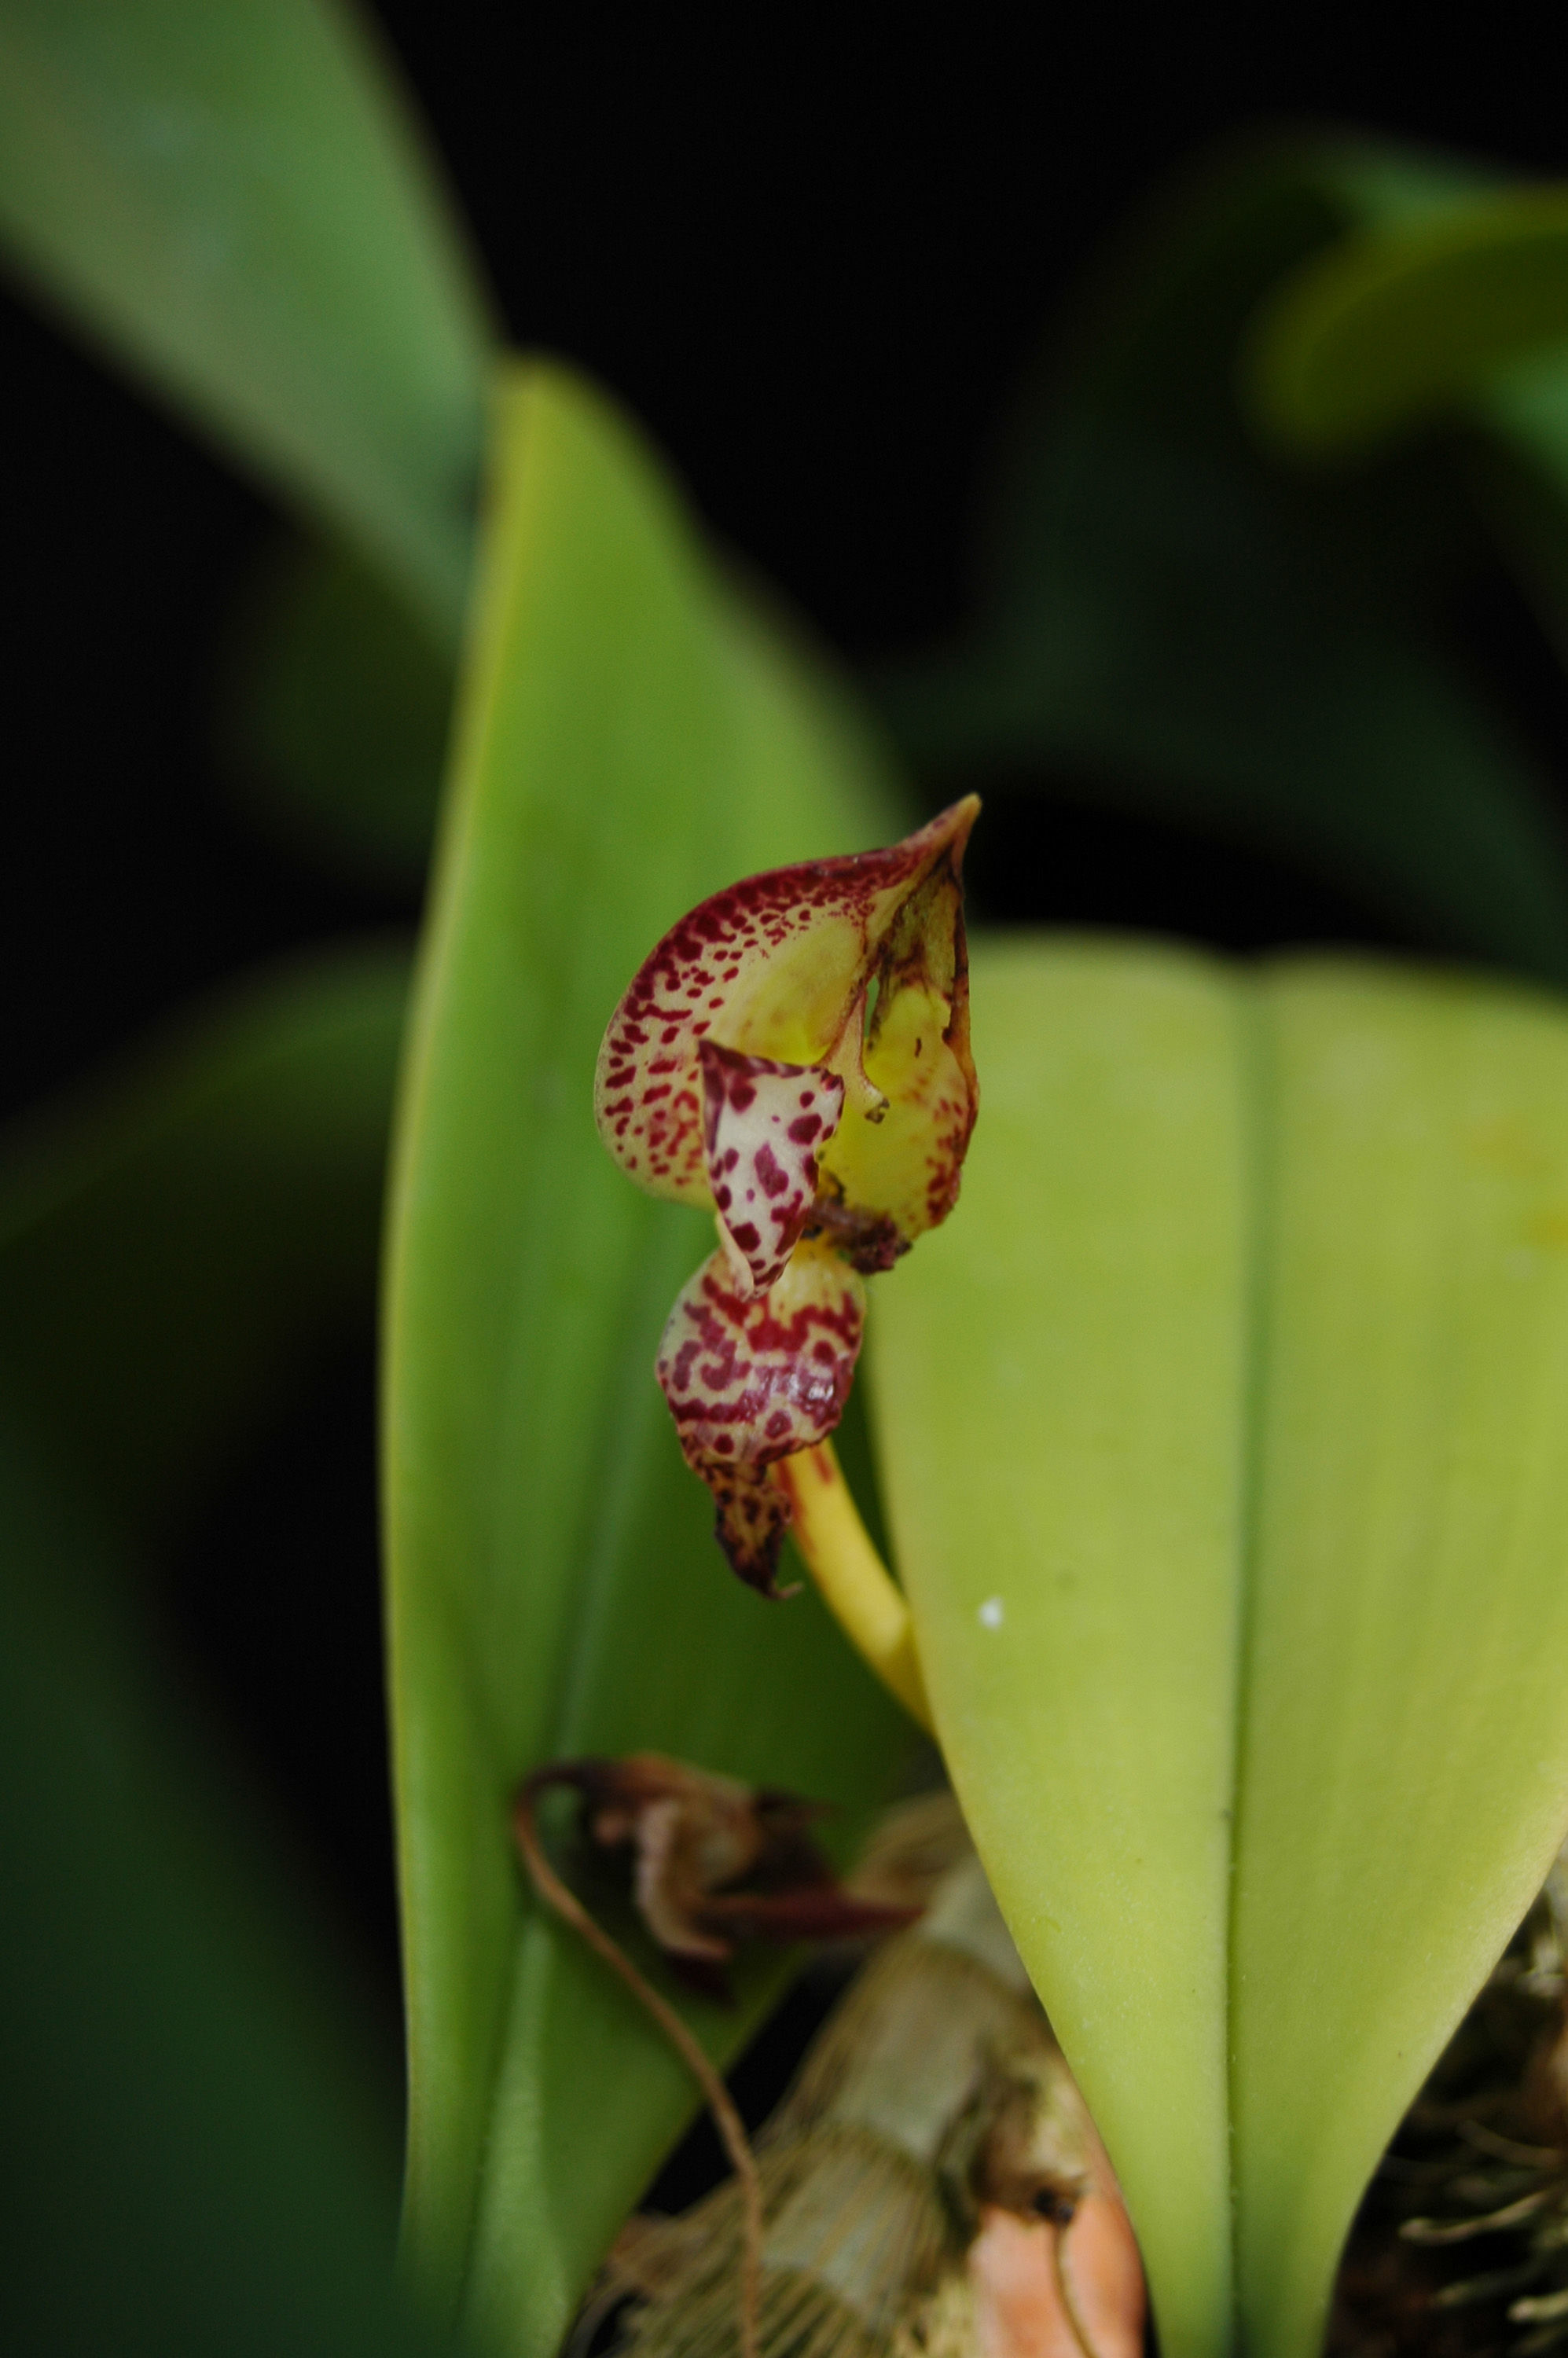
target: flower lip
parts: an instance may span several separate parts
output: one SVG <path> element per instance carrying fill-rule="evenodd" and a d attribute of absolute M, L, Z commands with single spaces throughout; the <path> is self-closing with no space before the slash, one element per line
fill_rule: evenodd
<path fill-rule="evenodd" d="M 761 1297 L 735 1286 L 728 1254 L 716 1252 L 683 1288 L 665 1325 L 655 1369 L 688 1460 L 708 1483 L 719 1506 L 719 1538 L 734 1572 L 765 1594 L 774 1595 L 778 1543 L 791 1513 L 786 1495 L 766 1477 L 769 1466 L 816 1443 L 838 1425 L 849 1393 L 863 1330 L 865 1298 L 862 1281 L 836 1253 L 817 1244 L 794 1253 L 779 1280 Z"/>

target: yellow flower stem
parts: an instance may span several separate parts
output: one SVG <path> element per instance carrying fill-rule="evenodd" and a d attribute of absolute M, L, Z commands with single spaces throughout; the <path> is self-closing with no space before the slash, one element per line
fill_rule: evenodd
<path fill-rule="evenodd" d="M 773 1471 L 792 1498 L 792 1535 L 827 1605 L 866 1662 L 909 1713 L 929 1733 L 934 1727 L 919 1665 L 909 1607 L 868 1534 L 829 1441 L 778 1463 Z"/>

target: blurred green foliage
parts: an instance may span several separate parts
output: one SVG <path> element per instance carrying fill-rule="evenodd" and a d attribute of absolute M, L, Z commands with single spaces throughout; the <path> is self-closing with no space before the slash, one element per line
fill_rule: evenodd
<path fill-rule="evenodd" d="M 494 441 L 500 508 L 462 665 L 461 719 L 404 1100 L 387 1403 L 400 1784 L 415 2061 L 411 2246 L 440 2303 L 493 2342 L 542 2353 L 691 2093 L 584 1963 L 524 1909 L 503 1839 L 508 1785 L 547 1750 L 654 1742 L 865 1806 L 897 1755 L 887 1707 L 809 1604 L 777 1624 L 724 1588 L 645 1371 L 658 1319 L 697 1247 L 689 1224 L 634 1200 L 597 1159 L 586 1089 L 597 1030 L 639 955 L 680 910 L 738 872 L 892 833 L 897 787 L 854 699 L 706 558 L 636 438 L 582 386 L 543 372 L 504 391 Z M 24 2169 L 7 2209 L 0 2331 L 36 2351 L 412 2348 L 416 2330 L 391 2290 L 387 2135 L 355 2060 L 354 1996 L 222 1748 L 161 1666 L 141 1574 L 332 1336 L 370 1314 L 406 978 L 399 953 L 370 949 L 264 981 L 9 1142 L 0 1170 L 0 1841 L 12 1902 L 0 2050 Z M 1109 257 L 1019 411 L 997 478 L 975 622 L 960 644 L 873 684 L 925 797 L 989 776 L 1099 798 L 1261 845 L 1352 886 L 1430 942 L 1568 980 L 1568 855 L 1549 782 L 1518 724 L 1454 655 L 1453 599 L 1500 555 L 1562 645 L 1568 610 L 1568 250 L 1563 196 L 1371 142 L 1287 140 L 1228 157 L 1170 197 Z M 277 496 L 300 535 L 270 566 L 238 631 L 219 729 L 229 767 L 271 826 L 358 873 L 416 881 L 430 840 L 471 565 L 492 335 L 488 299 L 416 127 L 366 26 L 332 0 L 0 0 L 0 235 L 30 287 Z M 733 2023 L 696 2017 L 727 2055 L 777 1981 L 761 1973 Z"/>
<path fill-rule="evenodd" d="M 407 986 L 407 955 L 379 946 L 314 957 L 232 992 L 95 1087 L 21 1125 L 0 1162 L 0 1397 L 124 1531 L 164 1541 L 313 1365 L 363 1325 L 373 1299 L 394 1083 Z"/>
<path fill-rule="evenodd" d="M 215 718 L 215 747 L 227 784 L 260 827 L 302 857 L 372 884 L 408 892 L 420 887 L 429 864 L 454 679 L 449 655 L 378 574 L 338 545 L 287 534 L 266 552 L 232 622 Z"/>
<path fill-rule="evenodd" d="M 0 1434 L 0 1860 L 7 1927 L 0 1952 L 0 2091 L 9 2161 L 0 2222 L 0 2338 L 7 2349 L 68 2358 L 164 2358 L 173 2350 L 243 2358 L 290 2353 L 409 2358 L 434 2349 L 393 2291 L 396 2138 L 362 2027 L 362 1997 L 334 1957 L 333 1926 L 214 1732 L 181 1691 L 136 1600 L 135 1568 L 111 1531 L 7 1421 Z"/>
<path fill-rule="evenodd" d="M 0 10 L 0 236 L 37 289 L 297 511 L 346 537 L 445 642 L 456 645 L 469 562 L 491 334 L 488 304 L 418 131 L 365 22 L 340 0 L 5 0 Z"/>
<path fill-rule="evenodd" d="M 370 1312 L 407 960 L 391 949 L 320 957 L 243 990 L 9 1140 L 0 1167 L 0 1847 L 8 1922 L 0 1973 L 0 2082 L 12 2161 L 0 2238 L 0 2339 L 6 2347 L 83 2358 L 95 2352 L 408 2351 L 427 2347 L 391 2292 L 398 2142 L 334 1920 L 169 1660 L 152 1575 L 184 1521 L 324 1352 Z"/>
<path fill-rule="evenodd" d="M 1423 253 L 1507 210 L 1491 178 L 1383 144 L 1282 141 L 1249 147 L 1163 197 L 1108 255 L 1014 416 L 989 502 L 978 614 L 961 646 L 887 676 L 881 697 L 903 751 L 935 798 L 958 781 L 1013 781 L 1181 819 L 1284 855 L 1353 890 L 1433 945 L 1488 955 L 1558 979 L 1568 978 L 1568 849 L 1548 784 L 1517 727 L 1467 676 L 1444 623 L 1457 590 L 1490 560 L 1517 557 L 1518 533 L 1501 528 L 1499 485 L 1534 465 L 1535 531 L 1561 535 L 1567 484 L 1541 467 L 1552 399 L 1568 429 L 1568 362 L 1545 301 L 1537 304 L 1536 431 L 1522 430 L 1516 392 L 1495 386 L 1478 338 L 1469 372 L 1388 418 L 1383 440 L 1331 471 L 1276 416 L 1261 439 L 1250 416 L 1272 395 L 1256 391 L 1258 319 L 1294 320 L 1297 290 L 1335 287 L 1370 254 Z M 1391 305 L 1385 341 L 1404 343 L 1411 283 L 1393 269 L 1357 281 L 1362 342 Z M 1473 304 L 1476 271 L 1513 269 L 1507 241 L 1477 242 L 1469 277 L 1452 290 Z M 1322 352 L 1319 381 L 1360 369 L 1360 346 Z M 1493 375 L 1520 368 L 1518 334 L 1491 358 Z M 1540 591 L 1540 568 L 1524 567 L 1524 587 Z"/>

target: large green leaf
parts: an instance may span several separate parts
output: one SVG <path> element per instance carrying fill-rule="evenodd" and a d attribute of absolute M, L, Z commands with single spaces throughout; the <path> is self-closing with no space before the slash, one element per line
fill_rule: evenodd
<path fill-rule="evenodd" d="M 1326 962 L 1246 974 L 1151 946 L 1022 942 L 976 957 L 973 1028 L 986 1096 L 958 1215 L 884 1282 L 872 1371 L 887 1497 L 940 1737 L 1000 1901 L 1113 2152 L 1141 2240 L 1168 2358 L 1217 2358 L 1236 2348 L 1307 2358 L 1319 2347 L 1337 2249 L 1377 2155 L 1539 1884 L 1568 1823 L 1568 1015 L 1553 1002 L 1451 977 Z"/>
<path fill-rule="evenodd" d="M 115 1520 L 149 1534 L 161 1531 L 265 1415 L 300 1367 L 367 1322 L 374 1296 L 384 1165 L 408 965 L 400 950 L 379 946 L 307 959 L 235 990 L 70 1102 L 28 1120 L 0 1161 L 0 1390 L 56 1456 L 87 1479 Z"/>
<path fill-rule="evenodd" d="M 7 2163 L 0 2224 L 0 2344 L 43 2358 L 164 2358 L 176 2350 L 211 2358 L 403 2358 L 428 2347 L 394 2297 L 396 2123 L 362 2032 L 362 1995 L 333 1950 L 334 1927 L 309 1898 L 308 1875 L 276 1845 L 235 1769 L 135 1621 L 125 1570 L 91 1513 L 0 1426 L 0 1861 L 7 1924 L 0 1952 L 0 2088 L 4 2089 Z"/>
<path fill-rule="evenodd" d="M 386 1319 L 385 1472 L 395 1718 L 411 2067 L 407 2243 L 419 2277 L 498 2351 L 549 2352 L 599 2255 L 695 2100 L 683 2072 L 615 1982 L 528 1901 L 510 1845 L 509 1799 L 523 1774 L 552 1757 L 651 1747 L 855 1806 L 881 1790 L 903 1743 L 895 1715 L 811 1597 L 772 1607 L 732 1582 L 711 1540 L 708 1498 L 685 1468 L 651 1369 L 659 1330 L 677 1287 L 709 1247 L 700 1217 L 643 1198 L 614 1169 L 594 1133 L 589 1082 L 602 1026 L 643 954 L 697 898 L 757 868 L 885 839 L 897 827 L 869 748 L 711 569 L 652 460 L 602 398 L 561 372 L 535 367 L 508 379 L 498 408 L 491 522 L 400 1116 Z M 732 2055 L 778 1977 L 752 1974 L 733 2015 L 692 2001 L 688 2017 L 715 2055 Z"/>
<path fill-rule="evenodd" d="M 379 50 L 357 16 L 333 0 L 5 0 L 0 6 L 0 233 L 38 288 L 290 502 L 341 532 L 394 582 L 440 639 L 455 640 L 466 582 L 490 331 L 484 299 L 413 122 Z"/>
<path fill-rule="evenodd" d="M 1543 780 L 1445 648 L 1437 618 L 1456 580 L 1487 552 L 1481 516 L 1446 452 L 1424 449 L 1354 477 L 1303 471 L 1255 447 L 1235 396 L 1239 356 L 1258 306 L 1354 225 L 1445 220 L 1468 200 L 1479 177 L 1368 144 L 1293 144 L 1260 150 L 1211 173 L 1117 252 L 1088 295 L 1065 363 L 1042 371 L 1021 410 L 993 502 L 984 604 L 969 640 L 947 657 L 888 679 L 885 705 L 910 759 L 944 786 L 997 776 L 1216 827 L 1308 864 L 1390 910 L 1421 936 L 1489 952 L 1554 976 L 1568 975 L 1568 857 Z"/>
<path fill-rule="evenodd" d="M 1228 2106 L 1226 2093 L 1226 1933 L 1245 1457 L 1248 1142 L 1238 995 L 1211 965 L 1159 948 L 976 949 L 973 1028 L 984 1098 L 957 1213 L 883 1283 L 873 1345 L 873 1397 L 896 1559 L 909 1586 L 940 1737 L 997 1892 L 1122 2173 L 1155 2288 L 1162 2350 L 1188 2358 L 1229 2299 Z"/>

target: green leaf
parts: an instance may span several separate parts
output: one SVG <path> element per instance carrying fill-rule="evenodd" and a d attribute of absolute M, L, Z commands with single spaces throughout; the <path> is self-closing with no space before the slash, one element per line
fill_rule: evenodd
<path fill-rule="evenodd" d="M 871 1371 L 887 1498 L 940 1739 L 1000 1902 L 1113 2154 L 1141 2242 L 1168 2358 L 1218 2358 L 1236 2348 L 1307 2358 L 1320 2346 L 1337 2250 L 1379 2152 L 1537 1888 L 1568 1824 L 1568 1017 L 1555 1002 L 1446 976 L 1323 961 L 1249 973 L 1154 947 L 1022 941 L 976 956 L 973 1033 L 986 1095 L 957 1216 L 884 1282 Z"/>
<path fill-rule="evenodd" d="M 0 7 L 0 234 L 38 289 L 292 504 L 343 534 L 448 644 L 456 639 L 470 558 L 472 501 L 491 334 L 485 299 L 408 108 L 367 28 L 332 0 L 4 0 Z"/>
<path fill-rule="evenodd" d="M 114 1520 L 150 1535 L 163 1531 L 267 1412 L 300 1365 L 364 1323 L 373 1303 L 384 1174 L 408 965 L 398 950 L 378 946 L 311 958 L 235 990 L 72 1100 L 28 1120 L 0 1155 L 0 1391 L 56 1457 L 86 1478 Z"/>
<path fill-rule="evenodd" d="M 1476 178 L 1395 151 L 1344 143 L 1266 148 L 1213 173 L 1106 265 L 1064 365 L 1041 373 L 1017 419 L 994 505 L 985 598 L 974 632 L 945 660 L 888 678 L 884 704 L 908 757 L 944 790 L 998 776 L 1211 827 L 1305 864 L 1388 909 L 1420 936 L 1501 957 L 1552 976 L 1568 975 L 1568 856 L 1544 780 L 1444 647 L 1437 616 L 1448 591 L 1485 553 L 1485 525 L 1468 489 L 1444 455 L 1424 450 L 1351 479 L 1305 475 L 1256 449 L 1236 403 L 1238 359 L 1258 305 L 1356 222 L 1447 218 L 1469 198 Z"/>
<path fill-rule="evenodd" d="M 1379 225 L 1346 236 L 1290 275 L 1256 320 L 1246 358 L 1251 399 L 1260 423 L 1291 452 L 1355 454 L 1397 433 L 1469 406 L 1511 364 L 1568 343 L 1568 189 L 1544 187 L 1489 192 L 1442 210 L 1434 219 Z M 1568 373 L 1560 351 L 1547 354 L 1554 375 Z"/>
<path fill-rule="evenodd" d="M 394 888 L 418 884 L 427 867 L 449 720 L 453 669 L 446 654 L 375 575 L 341 547 L 292 538 L 267 552 L 232 632 L 220 697 L 216 744 L 222 764 L 243 803 L 269 831 L 308 855 L 359 880 Z"/>
<path fill-rule="evenodd" d="M 1238 995 L 1217 968 L 1158 948 L 1044 948 L 1026 940 L 1010 952 L 978 945 L 972 968 L 974 1037 L 984 1097 L 957 1213 L 881 1285 L 871 1399 L 897 1564 L 908 1586 L 941 1742 L 995 1888 L 1122 2175 L 1152 2277 L 1167 2358 L 1192 2358 L 1229 2304 L 1226 1946 L 1245 1453 L 1248 1148 Z"/>
<path fill-rule="evenodd" d="M 362 1996 L 333 1948 L 336 1930 L 310 1902 L 308 1875 L 282 1850 L 189 1698 L 158 1665 L 128 1608 L 134 1585 L 92 1517 L 0 1428 L 0 1872 L 6 1896 L 6 1936 L 0 1947 L 0 2060 L 9 2163 L 0 2223 L 0 2343 L 54 2358 L 162 2358 L 176 2350 L 214 2358 L 406 2358 L 431 2347 L 393 2293 L 396 2115 L 362 2037 Z"/>
<path fill-rule="evenodd" d="M 852 720 L 714 572 L 650 456 L 603 399 L 560 371 L 535 366 L 509 379 L 499 406 L 492 515 L 400 1117 L 386 1317 L 385 1451 L 395 1747 L 412 2069 L 407 2244 L 421 2281 L 500 2351 L 551 2352 L 594 2265 L 696 2099 L 681 2070 L 616 1983 L 527 1900 L 509 1839 L 509 1801 L 523 1774 L 550 1758 L 651 1747 L 847 1806 L 843 1834 L 885 1786 L 904 1746 L 897 1716 L 811 1597 L 771 1607 L 731 1580 L 711 1539 L 709 1499 L 685 1467 L 651 1368 L 658 1335 L 677 1288 L 711 1245 L 706 1222 L 628 1185 L 598 1142 L 589 1083 L 602 1027 L 640 959 L 680 914 L 730 880 L 792 858 L 855 849 L 898 832 L 873 756 Z M 749 1974 L 733 2015 L 691 2001 L 687 2016 L 715 2055 L 731 2057 L 779 1982 L 778 1969 Z"/>

